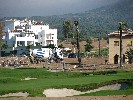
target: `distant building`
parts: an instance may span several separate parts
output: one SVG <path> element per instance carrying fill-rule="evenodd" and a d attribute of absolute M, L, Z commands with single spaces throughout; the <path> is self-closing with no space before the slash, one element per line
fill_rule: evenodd
<path fill-rule="evenodd" d="M 53 45 L 57 46 L 57 29 L 49 29 L 49 25 L 47 24 L 41 23 L 43 22 L 39 22 L 28 20 L 21 20 L 23 21 L 17 20 L 6 20 L 5 23 L 5 42 L 8 46 L 13 47 L 24 46 L 32 45 L 37 46 L 35 45 L 39 44 L 43 46 L 46 46 L 50 44 L 55 44 Z"/>
<path fill-rule="evenodd" d="M 14 20 L 16 19 L 12 20 L 12 19 L 10 20 L 5 20 L 5 44 L 6 44 L 11 48 L 13 49 L 11 50 L 15 50 L 19 48 L 23 48 L 29 46 L 29 45 L 38 46 L 36 45 L 46 46 L 50 44 L 55 44 L 53 45 L 57 47 L 57 29 L 50 29 L 48 24 L 44 24 L 43 22 L 38 22 L 33 20 L 33 21 L 25 19 L 26 20 Z"/>
<path fill-rule="evenodd" d="M 109 34 L 109 63 L 112 64 L 119 64 L 120 62 L 120 32 L 118 31 L 116 31 Z M 130 29 L 126 30 L 122 30 L 122 53 L 123 63 L 127 63 L 128 59 L 127 57 L 126 59 L 126 54 L 125 56 L 126 51 L 130 49 L 131 48 L 133 48 L 133 31 Z"/>

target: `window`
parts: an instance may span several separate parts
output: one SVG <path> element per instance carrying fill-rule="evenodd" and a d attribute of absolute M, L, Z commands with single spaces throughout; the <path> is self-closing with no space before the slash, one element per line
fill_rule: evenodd
<path fill-rule="evenodd" d="M 35 35 L 35 39 L 38 39 L 38 35 Z"/>
<path fill-rule="evenodd" d="M 30 27 L 27 27 L 27 29 L 30 29 Z"/>
<path fill-rule="evenodd" d="M 15 41 L 13 41 L 13 48 L 15 45 Z"/>
<path fill-rule="evenodd" d="M 127 41 L 127 46 L 132 46 L 132 41 Z"/>
<path fill-rule="evenodd" d="M 119 41 L 114 41 L 114 46 L 119 46 Z"/>
<path fill-rule="evenodd" d="M 6 31 L 6 37 L 8 37 L 8 33 Z"/>

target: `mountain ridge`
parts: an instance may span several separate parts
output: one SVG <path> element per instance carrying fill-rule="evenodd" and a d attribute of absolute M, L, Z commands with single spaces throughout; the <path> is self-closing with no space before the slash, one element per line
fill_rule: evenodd
<path fill-rule="evenodd" d="M 73 21 L 77 20 L 79 21 L 80 31 L 82 37 L 89 36 L 93 37 L 98 36 L 98 33 L 100 33 L 104 36 L 109 33 L 118 29 L 119 25 L 118 23 L 121 21 L 122 21 L 128 24 L 128 28 L 129 28 L 133 29 L 133 0 L 119 0 L 118 2 L 107 6 L 102 7 L 87 11 L 81 13 L 71 14 L 72 13 L 62 15 L 44 16 L 33 16 L 28 18 L 28 19 L 33 20 L 42 21 L 49 24 L 51 28 L 57 28 L 58 30 L 59 38 L 63 33 L 62 34 L 63 26 L 63 22 L 67 20 L 71 20 Z M 24 19 L 22 18 L 21 17 L 17 19 Z"/>
<path fill-rule="evenodd" d="M 128 28 L 129 28 L 133 29 L 133 1 L 131 0 L 119 0 L 117 3 L 110 5 L 95 9 L 81 13 L 71 14 L 60 15 L 58 16 L 44 17 L 44 22 L 46 22 L 53 26 L 51 27 L 57 27 L 60 34 L 62 31 L 62 27 L 63 21 L 68 20 L 70 20 L 75 21 L 73 20 L 78 20 L 80 25 L 80 30 L 83 35 L 87 35 L 86 34 L 90 36 L 97 36 L 100 31 L 100 33 L 104 33 L 103 36 L 106 32 L 107 33 L 117 30 L 119 26 L 118 22 L 122 21 L 128 24 Z M 34 19 L 36 17 L 31 17 L 31 19 Z M 37 18 L 40 19 L 42 18 Z"/>

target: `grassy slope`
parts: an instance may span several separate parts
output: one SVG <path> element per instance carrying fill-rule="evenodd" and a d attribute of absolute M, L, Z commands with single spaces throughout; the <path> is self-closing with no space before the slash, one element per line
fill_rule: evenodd
<path fill-rule="evenodd" d="M 80 95 L 81 96 L 101 96 L 114 95 L 132 95 L 133 93 L 133 89 L 128 89 L 124 90 L 105 90 L 92 93 L 89 93 L 87 94 L 88 93 Z"/>
<path fill-rule="evenodd" d="M 133 72 L 119 72 L 116 74 L 97 75 L 91 75 L 90 77 L 89 73 L 74 73 L 66 72 L 54 73 L 46 71 L 46 69 L 10 69 L 0 69 L 0 94 L 8 93 L 10 92 L 25 91 L 29 92 L 32 96 L 40 96 L 44 95 L 42 93 L 44 89 L 49 88 L 63 88 L 67 87 L 72 88 L 75 86 L 84 86 L 84 85 L 88 86 L 88 84 L 96 83 L 99 84 L 104 82 L 113 81 L 111 80 L 128 79 L 133 79 Z M 35 80 L 27 80 L 29 81 L 20 80 L 25 78 L 27 77 L 38 78 Z M 98 73 L 93 73 L 96 74 Z"/>

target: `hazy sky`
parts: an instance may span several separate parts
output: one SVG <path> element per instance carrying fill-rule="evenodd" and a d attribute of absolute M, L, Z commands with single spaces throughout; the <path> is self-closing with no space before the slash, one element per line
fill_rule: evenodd
<path fill-rule="evenodd" d="M 26 16 L 44 16 L 55 15 L 59 15 L 69 13 L 74 13 L 83 12 L 92 9 L 96 8 L 109 4 L 113 3 L 119 0 L 0 0 L 0 16 L 4 17 L 11 16 L 21 16 L 19 17 Z"/>

